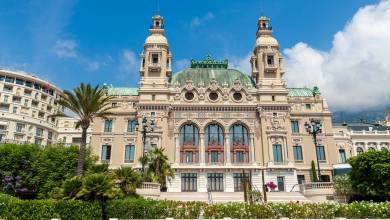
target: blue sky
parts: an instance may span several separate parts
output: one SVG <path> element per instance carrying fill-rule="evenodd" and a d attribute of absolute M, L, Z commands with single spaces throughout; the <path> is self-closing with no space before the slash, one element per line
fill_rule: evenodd
<path fill-rule="evenodd" d="M 0 5 L 0 67 L 26 71 L 53 82 L 64 89 L 70 89 L 82 82 L 97 84 L 107 83 L 117 86 L 136 86 L 138 81 L 138 56 L 142 50 L 144 41 L 147 36 L 151 18 L 156 12 L 156 0 L 133 1 L 125 0 L 107 1 L 85 0 L 81 1 L 71 0 L 36 1 L 22 0 L 1 0 Z M 378 1 L 370 0 L 271 0 L 267 1 L 263 0 L 188 0 L 184 1 L 172 0 L 160 0 L 160 13 L 165 19 L 166 34 L 173 55 L 175 71 L 185 66 L 190 58 L 199 59 L 210 53 L 216 58 L 221 59 L 227 58 L 238 67 L 252 49 L 255 41 L 256 24 L 258 17 L 262 14 L 269 16 L 274 30 L 274 34 L 280 43 L 282 51 L 292 49 L 301 41 L 318 51 L 332 51 L 335 34 L 345 28 L 360 8 L 372 4 L 378 4 Z M 291 55 L 287 58 L 291 60 Z"/>

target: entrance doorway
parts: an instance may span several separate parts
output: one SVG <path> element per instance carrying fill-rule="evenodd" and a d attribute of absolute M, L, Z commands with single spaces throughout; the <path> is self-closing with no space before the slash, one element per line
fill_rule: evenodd
<path fill-rule="evenodd" d="M 283 176 L 279 176 L 278 175 L 277 180 L 278 191 L 285 191 L 285 178 Z"/>

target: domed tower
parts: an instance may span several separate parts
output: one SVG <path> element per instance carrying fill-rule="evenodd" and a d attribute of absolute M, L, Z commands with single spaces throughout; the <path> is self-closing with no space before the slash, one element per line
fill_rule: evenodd
<path fill-rule="evenodd" d="M 278 42 L 272 35 L 272 28 L 270 24 L 270 19 L 262 15 L 258 20 L 258 29 L 256 35 L 256 44 L 250 61 L 252 70 L 252 77 L 255 81 L 258 88 L 281 88 L 285 86 L 283 78 L 284 72 L 282 68 L 282 61 L 283 59 L 281 54 L 279 51 L 279 46 Z"/>
<path fill-rule="evenodd" d="M 172 63 L 172 56 L 169 50 L 168 43 L 164 33 L 164 21 L 163 17 L 159 15 L 152 16 L 152 24 L 149 29 L 150 35 L 146 38 L 143 51 L 141 55 L 140 76 L 140 88 L 141 90 L 146 87 L 159 88 L 167 88 L 172 75 L 171 65 Z"/>

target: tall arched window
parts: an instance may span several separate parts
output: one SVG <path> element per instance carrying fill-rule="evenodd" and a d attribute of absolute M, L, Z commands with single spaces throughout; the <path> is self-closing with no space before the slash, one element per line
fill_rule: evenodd
<path fill-rule="evenodd" d="M 235 163 L 248 163 L 249 161 L 249 140 L 248 131 L 246 127 L 244 125 L 240 124 L 234 124 L 230 129 L 230 147 L 232 162 Z"/>
<path fill-rule="evenodd" d="M 364 151 L 361 147 L 357 147 L 356 149 L 357 155 L 358 155 L 364 152 Z"/>
<path fill-rule="evenodd" d="M 223 130 L 221 126 L 217 124 L 211 124 L 206 127 L 205 131 L 206 153 L 206 162 L 209 163 L 223 163 L 224 161 L 224 135 Z"/>
<path fill-rule="evenodd" d="M 199 152 L 198 148 L 199 144 L 199 131 L 197 127 L 193 124 L 186 124 L 181 127 L 180 132 L 180 152 L 181 156 L 180 157 L 181 163 L 197 163 L 199 160 Z"/>

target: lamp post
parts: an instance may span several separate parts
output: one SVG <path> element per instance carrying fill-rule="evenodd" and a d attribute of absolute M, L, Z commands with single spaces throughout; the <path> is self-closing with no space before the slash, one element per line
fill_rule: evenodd
<path fill-rule="evenodd" d="M 149 118 L 143 117 L 142 122 L 142 128 L 141 133 L 142 131 L 143 150 L 143 160 L 144 160 L 145 160 L 145 156 L 146 156 L 148 152 L 146 149 L 146 137 L 147 133 L 152 133 L 155 127 L 155 119 L 153 118 L 147 119 Z M 145 165 L 144 161 L 143 162 L 142 160 L 142 173 L 144 174 L 145 169 Z M 137 121 L 136 125 L 137 129 L 139 125 Z"/>
<path fill-rule="evenodd" d="M 321 175 L 319 161 L 317 149 L 317 135 L 322 132 L 322 125 L 320 121 L 318 120 L 311 119 L 310 122 L 311 123 L 305 122 L 304 126 L 305 126 L 307 132 L 311 135 L 312 135 L 315 147 L 316 157 L 317 161 L 318 177 L 319 181 L 321 181 Z"/>

